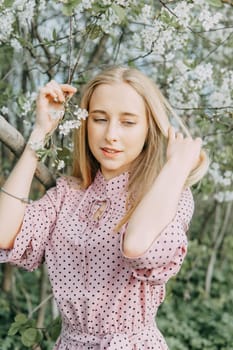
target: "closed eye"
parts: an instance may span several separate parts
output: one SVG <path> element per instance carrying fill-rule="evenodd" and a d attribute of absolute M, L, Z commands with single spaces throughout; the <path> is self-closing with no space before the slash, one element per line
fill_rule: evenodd
<path fill-rule="evenodd" d="M 102 117 L 95 117 L 92 119 L 96 122 L 103 122 L 107 121 L 107 119 Z"/>
<path fill-rule="evenodd" d="M 122 125 L 123 124 L 127 126 L 131 126 L 136 124 L 136 122 L 130 121 L 122 121 Z"/>

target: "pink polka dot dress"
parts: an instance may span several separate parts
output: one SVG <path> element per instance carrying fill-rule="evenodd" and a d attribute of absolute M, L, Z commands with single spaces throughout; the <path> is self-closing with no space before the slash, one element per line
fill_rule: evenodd
<path fill-rule="evenodd" d="M 99 170 L 95 179 L 87 190 L 81 190 L 76 179 L 71 177 L 65 177 L 58 179 L 56 187 L 51 189 L 39 200 L 27 206 L 23 224 L 21 230 L 16 239 L 13 250 L 0 250 L 0 261 L 10 263 L 32 271 L 45 261 L 53 291 L 62 319 L 62 330 L 53 350 L 168 350 L 167 345 L 156 325 L 155 318 L 158 307 L 164 300 L 166 282 L 179 271 L 187 250 L 187 243 L 186 232 L 193 213 L 193 200 L 191 192 L 188 188 L 182 193 L 175 217 L 160 234 L 147 251 L 139 257 L 129 258 L 124 255 L 122 248 L 126 225 L 118 232 L 113 231 L 116 225 L 126 212 L 126 204 L 128 173 L 124 173 L 110 180 L 106 181 Z M 105 209 L 100 218 L 95 218 L 95 211 L 105 202 Z"/>

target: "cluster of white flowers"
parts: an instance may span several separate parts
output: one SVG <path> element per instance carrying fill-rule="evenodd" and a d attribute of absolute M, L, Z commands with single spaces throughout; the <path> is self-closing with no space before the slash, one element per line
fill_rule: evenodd
<path fill-rule="evenodd" d="M 214 107 L 227 107 L 232 106 L 232 96 L 233 76 L 233 72 L 231 71 L 224 71 L 224 70 L 221 72 L 222 76 L 222 81 L 221 85 L 215 87 L 214 91 L 210 94 L 209 99 L 209 104 Z"/>
<path fill-rule="evenodd" d="M 27 92 L 24 98 L 24 102 L 21 105 L 21 117 L 23 117 L 28 116 L 26 115 L 34 110 L 34 102 L 35 102 L 37 97 L 37 93 L 33 92 L 31 92 L 33 93 Z"/>
<path fill-rule="evenodd" d="M 15 39 L 17 38 L 12 38 L 10 41 L 10 43 L 11 47 L 16 51 L 14 52 L 19 52 L 22 48 L 21 44 L 20 44 L 19 40 Z"/>
<path fill-rule="evenodd" d="M 203 62 L 195 67 L 192 71 L 189 72 L 189 76 L 194 82 L 195 80 L 195 85 L 197 89 L 202 89 L 206 87 L 206 85 L 212 82 L 213 74 L 213 65 L 210 63 L 205 63 Z"/>
<path fill-rule="evenodd" d="M 213 179 L 215 185 L 221 185 L 225 187 L 231 185 L 233 181 L 233 172 L 229 170 L 226 171 L 222 174 L 219 163 L 213 162 L 209 170 L 209 173 Z"/>
<path fill-rule="evenodd" d="M 190 25 L 192 18 L 192 14 L 193 4 L 189 3 L 188 3 L 185 1 L 180 1 L 173 10 L 177 17 L 178 23 L 180 23 L 182 26 L 187 27 Z"/>
<path fill-rule="evenodd" d="M 214 182 L 215 188 L 222 188 L 218 192 L 214 194 L 214 199 L 219 202 L 226 202 L 233 201 L 233 191 L 231 190 L 233 186 L 233 171 L 229 170 L 222 172 L 218 163 L 214 162 L 211 166 L 209 170 L 209 173 Z"/>
<path fill-rule="evenodd" d="M 11 35 L 13 31 L 13 24 L 15 20 L 14 16 L 11 10 L 9 9 L 4 9 L 0 14 L 0 29 L 1 27 L 0 36 L 0 42 L 3 41 L 7 41 Z"/>
<path fill-rule="evenodd" d="M 214 196 L 215 200 L 221 203 L 224 202 L 228 202 L 233 201 L 233 191 L 221 191 L 217 193 Z"/>
<path fill-rule="evenodd" d="M 131 5 L 132 1 L 133 0 L 115 0 L 115 2 L 114 0 L 115 4 L 120 6 L 127 7 Z"/>
<path fill-rule="evenodd" d="M 42 11 L 46 9 L 46 0 L 40 0 L 39 3 L 39 11 Z"/>
<path fill-rule="evenodd" d="M 7 115 L 9 112 L 9 111 L 8 107 L 4 106 L 0 109 L 0 110 L 3 115 Z"/>
<path fill-rule="evenodd" d="M 28 26 L 28 22 L 29 24 L 32 20 L 34 16 L 35 4 L 35 0 L 29 0 L 31 1 L 23 0 L 16 0 L 14 3 L 14 7 L 17 13 L 17 16 L 19 20 L 20 25 L 25 28 Z"/>
<path fill-rule="evenodd" d="M 66 164 L 65 164 L 64 160 L 59 160 L 57 165 L 57 169 L 58 171 L 63 169 L 64 168 Z"/>
<path fill-rule="evenodd" d="M 102 3 L 103 5 L 107 6 L 113 4 L 119 5 L 120 6 L 127 7 L 136 2 L 134 1 L 136 0 L 103 0 Z"/>
<path fill-rule="evenodd" d="M 77 129 L 80 127 L 81 123 L 81 121 L 79 120 L 68 120 L 66 121 L 62 124 L 59 125 L 59 134 L 62 136 L 66 136 L 72 131 L 70 130 Z"/>
<path fill-rule="evenodd" d="M 208 31 L 209 30 L 215 28 L 217 24 L 221 21 L 222 17 L 222 14 L 217 12 L 213 14 L 209 9 L 205 8 L 200 12 L 199 17 L 199 21 L 202 25 L 204 29 Z"/>
<path fill-rule="evenodd" d="M 216 25 L 220 22 L 222 18 L 222 14 L 218 12 L 213 12 L 210 7 L 207 1 L 197 0 L 192 3 L 188 3 L 184 1 L 179 2 L 172 11 L 174 12 L 177 17 L 178 23 L 185 27 L 196 25 L 203 26 L 204 30 L 208 31 L 216 27 Z M 172 15 L 170 12 L 170 16 Z"/>
<path fill-rule="evenodd" d="M 151 24 L 151 23 L 153 19 L 153 11 L 151 6 L 146 4 L 147 5 L 144 5 L 142 9 L 140 15 L 139 13 L 138 19 L 139 21 L 145 24 Z"/>
<path fill-rule="evenodd" d="M 115 12 L 111 7 L 109 7 L 106 12 L 101 14 L 100 18 L 98 19 L 97 24 L 98 25 L 102 28 L 103 32 L 108 33 L 109 33 L 112 31 L 112 27 L 116 24 L 120 23 L 120 19 Z"/>
<path fill-rule="evenodd" d="M 92 6 L 94 2 L 94 0 L 82 0 L 82 2 L 80 4 L 83 10 L 86 9 L 90 9 Z"/>
<path fill-rule="evenodd" d="M 12 6 L 9 8 L 4 8 L 4 7 L 1 9 L 0 18 L 0 29 L 1 27 L 0 36 L 0 41 L 6 41 L 11 38 L 11 33 L 12 35 L 14 29 L 13 26 L 17 17 L 19 22 L 20 26 L 26 28 L 33 18 L 35 9 L 35 0 L 16 0 L 12 2 Z M 17 51 L 19 49 L 19 45 L 18 44 L 17 46 L 15 41 L 12 42 L 12 47 L 16 47 Z M 4 1 L 0 5 L 0 6 L 4 6 Z M 43 1 L 42 7 L 43 9 L 43 3 L 45 6 L 44 0 Z"/>
<path fill-rule="evenodd" d="M 61 124 L 59 126 L 59 134 L 62 136 L 67 136 L 73 129 L 77 129 L 80 127 L 81 123 L 81 121 L 86 119 L 88 116 L 88 111 L 84 109 L 80 108 L 76 105 L 75 108 L 75 112 L 74 110 L 73 115 L 77 118 L 74 120 L 66 120 Z"/>

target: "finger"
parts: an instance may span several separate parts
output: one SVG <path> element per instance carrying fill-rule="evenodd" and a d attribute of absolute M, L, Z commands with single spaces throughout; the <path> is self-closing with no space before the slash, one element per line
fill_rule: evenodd
<path fill-rule="evenodd" d="M 170 126 L 168 130 L 168 137 L 169 141 L 171 141 L 175 140 L 175 131 L 174 127 Z"/>
<path fill-rule="evenodd" d="M 39 91 L 39 98 L 42 97 L 51 97 L 49 98 L 53 99 L 57 98 L 57 95 L 53 88 L 49 87 L 50 86 L 46 86 L 42 88 Z"/>
<path fill-rule="evenodd" d="M 57 96 L 55 97 L 54 102 L 58 102 L 61 103 L 65 102 L 65 96 L 62 90 L 61 85 L 56 82 L 56 81 L 53 80 L 51 81 L 46 85 L 53 89 Z"/>
<path fill-rule="evenodd" d="M 78 90 L 74 87 L 68 84 L 60 84 L 60 86 L 63 91 L 63 92 L 74 93 Z"/>
<path fill-rule="evenodd" d="M 68 100 L 77 92 L 77 89 L 74 87 L 68 84 L 61 84 L 61 87 L 63 91 L 67 101 Z"/>
<path fill-rule="evenodd" d="M 177 132 L 176 134 L 176 138 L 179 140 L 183 140 L 184 138 L 183 134 L 181 132 Z"/>
<path fill-rule="evenodd" d="M 203 142 L 201 138 L 200 137 L 196 137 L 198 138 L 195 138 L 194 142 L 195 140 L 195 142 L 200 144 L 201 145 L 202 145 L 202 141 Z"/>

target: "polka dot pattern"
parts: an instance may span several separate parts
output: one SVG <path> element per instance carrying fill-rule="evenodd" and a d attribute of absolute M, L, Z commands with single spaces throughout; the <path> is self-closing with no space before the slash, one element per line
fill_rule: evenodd
<path fill-rule="evenodd" d="M 159 306 L 164 300 L 166 282 L 179 271 L 187 250 L 187 243 L 186 232 L 193 213 L 193 199 L 190 189 L 186 190 L 182 193 L 175 217 L 160 234 L 147 251 L 141 256 L 133 259 L 125 256 L 122 247 L 126 226 L 125 224 L 119 232 L 113 232 L 116 225 L 126 212 L 126 205 L 128 173 L 124 173 L 108 181 L 105 180 L 99 170 L 92 185 L 85 191 L 80 189 L 77 180 L 71 177 L 65 177 L 58 179 L 57 186 L 51 189 L 39 200 L 27 206 L 23 224 L 15 242 L 14 248 L 8 251 L 0 250 L 0 262 L 6 261 L 29 270 L 35 269 L 45 260 L 55 299 L 60 310 L 63 324 L 61 334 L 55 345 L 54 350 L 144 350 L 166 350 L 167 346 L 157 327 L 154 319 Z M 94 214 L 103 203 L 105 208 L 100 218 L 96 219 Z"/>

